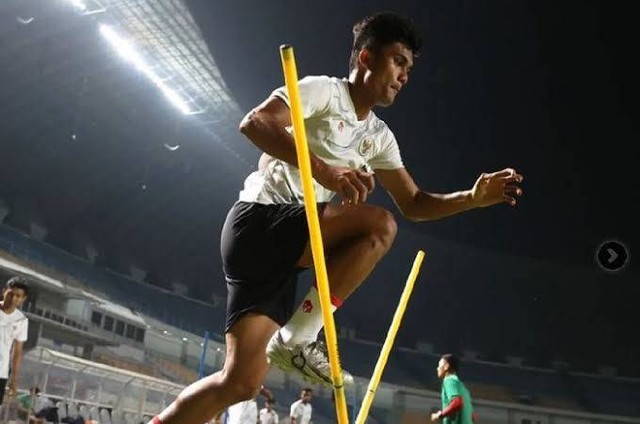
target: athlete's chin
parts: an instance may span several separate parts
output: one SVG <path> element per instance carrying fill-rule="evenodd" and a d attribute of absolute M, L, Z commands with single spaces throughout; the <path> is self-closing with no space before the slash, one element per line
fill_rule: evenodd
<path fill-rule="evenodd" d="M 392 106 L 395 100 L 395 96 L 392 97 L 389 97 L 381 100 L 381 101 L 378 102 L 378 106 L 385 107 L 387 107 Z"/>

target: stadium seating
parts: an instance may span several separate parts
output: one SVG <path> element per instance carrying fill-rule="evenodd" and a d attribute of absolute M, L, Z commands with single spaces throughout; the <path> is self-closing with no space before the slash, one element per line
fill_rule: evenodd
<path fill-rule="evenodd" d="M 71 402 L 67 404 L 67 416 L 72 417 L 77 417 L 79 414 L 79 410 L 77 406 L 74 402 Z"/>
<path fill-rule="evenodd" d="M 58 415 L 60 419 L 64 418 L 68 416 L 67 410 L 67 406 L 65 402 L 63 401 L 59 401 L 56 404 L 57 409 L 58 407 Z"/>
<path fill-rule="evenodd" d="M 114 410 L 111 415 L 111 423 L 114 424 L 124 424 L 125 420 L 124 419 L 124 414 L 122 410 Z"/>
<path fill-rule="evenodd" d="M 114 367 L 155 377 L 161 377 L 160 373 L 158 373 L 154 367 L 143 363 L 120 357 L 102 354 L 94 354 L 94 360 Z"/>
<path fill-rule="evenodd" d="M 174 360 L 159 357 L 152 360 L 158 370 L 160 375 L 164 378 L 177 382 L 185 384 L 189 384 L 197 380 L 198 374 L 194 369 L 185 366 Z"/>
<path fill-rule="evenodd" d="M 125 412 L 124 415 L 124 423 L 127 424 L 137 424 L 137 418 L 135 414 L 129 412 Z"/>
<path fill-rule="evenodd" d="M 108 409 L 102 407 L 99 411 L 98 421 L 102 424 L 112 424 L 111 417 Z"/>
<path fill-rule="evenodd" d="M 640 392 L 637 381 L 561 373 L 551 370 L 523 368 L 502 364 L 463 360 L 460 374 L 475 398 L 513 403 L 517 402 L 568 410 L 583 410 L 615 415 L 640 416 Z M 207 324 L 221 318 L 222 310 L 175 296 L 144 284 L 136 283 L 122 276 L 97 269 L 82 261 L 63 255 L 46 245 L 41 252 L 42 264 L 33 265 L 28 261 L 19 261 L 24 265 L 52 275 L 52 271 L 62 282 L 71 280 L 81 286 L 85 280 L 97 285 L 83 288 L 105 294 L 127 306 L 135 304 L 138 311 L 148 313 L 169 324 L 201 334 Z M 393 348 L 382 377 L 385 382 L 429 390 L 439 390 L 440 383 L 435 374 L 439 356 L 413 350 Z M 197 376 L 195 371 L 197 358 L 189 357 L 186 366 L 178 360 L 153 356 L 153 360 L 144 363 L 125 358 L 94 352 L 94 359 L 115 367 L 185 384 L 194 381 Z M 370 377 L 382 347 L 376 343 L 340 338 L 340 350 L 343 367 L 357 376 Z M 115 411 L 110 415 L 108 410 L 84 407 L 72 402 L 59 401 L 57 405 L 60 418 L 80 415 L 106 424 L 139 423 L 138 417 L 129 412 Z M 331 400 L 317 397 L 313 401 L 317 423 L 335 414 Z M 298 394 L 279 390 L 277 411 L 288 416 L 288 407 Z M 66 388 L 59 385 L 53 374 L 49 380 L 49 389 L 56 388 L 55 395 L 66 393 Z M 371 416 L 372 422 L 384 422 L 386 411 L 373 408 Z M 61 316 L 62 311 L 49 311 L 51 319 L 56 318 L 51 313 Z M 34 249 L 31 244 L 25 249 Z"/>

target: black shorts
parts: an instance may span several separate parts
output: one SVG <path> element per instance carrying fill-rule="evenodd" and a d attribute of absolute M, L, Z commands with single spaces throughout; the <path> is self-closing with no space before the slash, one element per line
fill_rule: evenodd
<path fill-rule="evenodd" d="M 0 405 L 2 405 L 4 399 L 6 387 L 8 379 L 0 378 Z"/>
<path fill-rule="evenodd" d="M 274 204 L 268 205 L 246 202 L 236 202 L 228 213 L 221 235 L 221 253 L 224 272 L 228 291 L 225 333 L 243 316 L 250 312 L 266 315 L 282 326 L 287 322 L 293 313 L 297 276 L 303 269 L 296 267 L 296 263 L 300 258 L 309 239 L 307 223 L 304 206 L 297 204 Z M 319 213 L 326 204 L 318 204 Z"/>

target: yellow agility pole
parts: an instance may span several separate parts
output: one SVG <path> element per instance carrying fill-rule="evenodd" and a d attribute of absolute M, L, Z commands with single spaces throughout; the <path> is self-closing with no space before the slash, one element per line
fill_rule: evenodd
<path fill-rule="evenodd" d="M 280 51 L 286 86 L 290 103 L 291 115 L 296 145 L 298 166 L 302 180 L 306 215 L 309 229 L 316 276 L 328 353 L 335 400 L 336 411 L 339 424 L 348 424 L 348 416 L 342 371 L 339 360 L 337 338 L 335 324 L 331 308 L 330 292 L 318 215 L 316 199 L 313 183 L 310 159 L 304 123 L 303 112 L 298 86 L 298 78 L 293 47 L 289 45 L 281 45 Z"/>
<path fill-rule="evenodd" d="M 379 357 L 377 362 L 356 420 L 354 424 L 364 424 L 375 396 L 376 391 L 380 382 L 384 368 L 386 364 L 410 297 L 421 266 L 425 255 L 424 251 L 420 250 L 417 254 L 398 305 L 394 315 Z"/>

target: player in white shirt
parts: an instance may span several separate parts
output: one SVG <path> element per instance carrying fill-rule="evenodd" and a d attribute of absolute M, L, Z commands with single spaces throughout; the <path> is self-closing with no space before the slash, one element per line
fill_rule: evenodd
<path fill-rule="evenodd" d="M 235 404 L 228 407 L 227 412 L 226 424 L 259 424 L 259 415 L 257 402 L 255 398 L 252 398 Z M 268 401 L 274 398 L 270 390 L 262 386 L 259 393 L 262 396 Z"/>
<path fill-rule="evenodd" d="M 301 390 L 300 398 L 291 405 L 290 412 L 290 424 L 309 424 L 311 420 L 312 416 L 312 407 L 310 402 L 312 397 L 313 392 L 311 388 L 305 388 Z"/>
<path fill-rule="evenodd" d="M 438 194 L 421 190 L 403 165 L 397 140 L 385 123 L 375 115 L 372 108 L 390 106 L 406 84 L 421 42 L 410 20 L 391 12 L 366 17 L 352 28 L 354 37 L 348 77 L 344 79 L 323 76 L 302 78 L 299 85 L 315 183 L 332 300 L 333 311 L 361 284 L 391 247 L 398 231 L 394 215 L 386 209 L 365 203 L 377 180 L 391 196 L 403 216 L 414 221 L 434 220 L 476 208 L 503 203 L 515 205 L 522 176 L 510 168 L 480 176 L 470 189 L 446 194 Z M 222 230 L 221 241 L 222 262 L 228 289 L 226 335 L 227 353 L 223 370 L 199 381 L 185 389 L 171 405 L 154 418 L 154 424 L 199 424 L 231 404 L 253 397 L 264 380 L 270 363 L 288 371 L 295 371 L 314 383 L 332 386 L 326 347 L 315 339 L 322 328 L 322 317 L 317 290 L 312 288 L 298 307 L 294 309 L 296 276 L 299 271 L 313 266 L 306 219 L 298 172 L 295 144 L 291 131 L 289 100 L 284 88 L 278 88 L 262 103 L 247 114 L 240 125 L 240 131 L 263 152 L 256 171 L 248 176 L 238 200 L 230 210 Z M 342 202 L 330 203 L 336 194 Z M 345 384 L 353 380 L 345 373 Z"/>
<path fill-rule="evenodd" d="M 227 424 L 254 424 L 259 423 L 257 403 L 255 399 L 250 399 L 230 406 L 227 410 Z"/>
<path fill-rule="evenodd" d="M 27 299 L 28 291 L 28 285 L 26 279 L 19 277 L 14 277 L 8 280 L 2 292 L 2 300 L 0 304 L 0 404 L 2 404 L 6 390 L 7 394 L 11 396 L 15 395 L 18 384 L 18 379 L 23 353 L 23 345 L 28 335 L 28 320 L 23 313 L 19 310 Z"/>
<path fill-rule="evenodd" d="M 274 400 L 267 398 L 265 401 L 265 407 L 259 411 L 259 424 L 278 424 L 279 420 L 277 412 L 273 409 L 274 405 Z"/>

